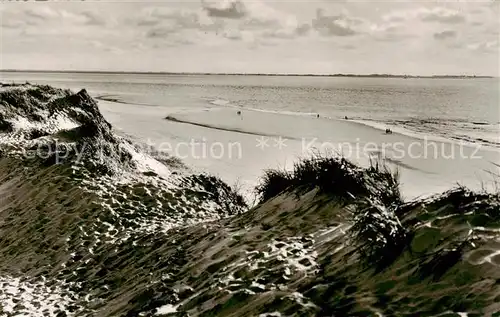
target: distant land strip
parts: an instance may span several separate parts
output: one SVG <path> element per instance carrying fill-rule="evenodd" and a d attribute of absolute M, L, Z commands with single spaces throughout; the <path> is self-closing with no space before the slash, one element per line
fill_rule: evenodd
<path fill-rule="evenodd" d="M 351 74 L 347 73 L 327 74 L 300 74 L 292 73 L 288 74 L 282 73 L 222 73 L 200 72 L 149 72 L 127 71 L 92 71 L 70 70 L 27 70 L 5 69 L 0 71 L 1 72 L 35 73 L 73 73 L 116 74 L 133 74 L 156 75 L 181 75 L 188 76 L 192 75 L 197 76 L 201 75 L 206 76 L 267 76 L 312 77 L 346 77 L 369 78 L 433 78 L 438 79 L 442 78 L 459 79 L 493 78 L 498 78 L 494 76 L 478 75 L 416 75 L 394 74 Z"/>

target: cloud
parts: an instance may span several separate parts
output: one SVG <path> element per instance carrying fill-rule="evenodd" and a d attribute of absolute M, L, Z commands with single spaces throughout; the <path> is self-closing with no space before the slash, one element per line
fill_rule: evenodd
<path fill-rule="evenodd" d="M 374 37 L 376 38 L 374 39 L 379 42 L 399 42 L 417 38 L 417 36 L 413 34 L 403 33 L 387 33 L 382 35 Z"/>
<path fill-rule="evenodd" d="M 228 33 L 224 33 L 223 36 L 228 39 L 231 40 L 242 40 L 243 38 L 240 32 L 230 32 Z"/>
<path fill-rule="evenodd" d="M 390 23 L 375 23 L 370 26 L 370 31 L 373 33 L 378 33 L 382 34 L 383 33 L 393 33 L 402 30 L 404 25 L 400 23 L 392 22 L 388 22 Z"/>
<path fill-rule="evenodd" d="M 248 18 L 241 21 L 240 28 L 250 30 L 272 29 L 278 28 L 282 26 L 278 19 L 273 18 L 259 17 L 248 17 Z"/>
<path fill-rule="evenodd" d="M 348 44 L 341 46 L 343 49 L 348 50 L 355 50 L 357 47 L 355 45 L 349 44 Z"/>
<path fill-rule="evenodd" d="M 415 11 L 409 10 L 400 10 L 396 11 L 392 11 L 383 15 L 381 20 L 385 23 L 391 24 L 400 23 L 407 21 L 411 19 L 415 16 Z"/>
<path fill-rule="evenodd" d="M 256 40 L 253 33 L 248 31 L 244 31 L 235 29 L 230 29 L 223 31 L 222 35 L 224 39 L 227 39 L 231 41 L 240 41 L 244 43 L 249 44 L 252 46 L 256 46 Z"/>
<path fill-rule="evenodd" d="M 47 6 L 42 6 L 44 7 L 39 7 L 25 10 L 24 13 L 28 18 L 43 20 L 44 21 L 60 17 L 60 14 L 56 11 Z"/>
<path fill-rule="evenodd" d="M 371 24 L 369 28 L 369 34 L 375 41 L 380 42 L 397 42 L 404 41 L 417 38 L 417 35 L 415 34 L 413 29 L 409 27 L 409 23 L 397 22 L 395 21 L 403 21 L 399 19 L 383 18 L 383 22 Z"/>
<path fill-rule="evenodd" d="M 437 6 L 432 4 L 422 5 L 412 8 L 407 6 L 403 9 L 390 11 L 383 15 L 381 21 L 373 23 L 370 29 L 370 34 L 378 41 L 394 42 L 403 41 L 410 39 L 414 42 L 421 41 L 419 45 L 427 45 L 426 42 L 430 37 L 438 41 L 449 39 L 457 36 L 457 31 L 445 30 L 443 25 L 454 25 L 453 28 L 465 34 L 472 32 L 472 22 L 468 17 L 473 8 L 468 7 L 454 6 Z"/>
<path fill-rule="evenodd" d="M 263 32 L 262 36 L 265 38 L 285 39 L 292 39 L 296 37 L 298 35 L 294 33 L 290 33 L 283 30 L 269 30 L 271 31 L 267 31 Z"/>
<path fill-rule="evenodd" d="M 84 23 L 84 24 L 89 25 L 94 25 L 101 26 L 106 24 L 106 19 L 105 19 L 100 15 L 96 13 L 89 11 L 85 11 L 81 13 L 82 16 L 86 18 L 86 20 Z"/>
<path fill-rule="evenodd" d="M 294 39 L 298 37 L 307 35 L 311 29 L 310 23 L 303 22 L 299 22 L 296 16 L 277 10 L 262 3 L 253 0 L 247 7 L 248 9 L 248 13 L 247 17 L 241 20 L 238 27 L 240 30 L 244 30 L 253 33 L 255 39 L 266 39 L 289 40 Z M 268 41 L 258 41 L 259 44 L 265 43 L 268 44 Z"/>
<path fill-rule="evenodd" d="M 159 0 L 147 2 L 129 1 L 125 2 L 107 1 L 82 2 L 60 1 L 42 4 L 7 2 L 0 7 L 4 63 L 5 67 L 20 68 L 32 65 L 36 68 L 72 68 L 76 65 L 85 69 L 90 67 L 106 69 L 135 68 L 141 70 L 197 70 L 214 69 L 222 71 L 272 70 L 287 71 L 296 65 L 308 72 L 324 72 L 326 66 L 334 72 L 372 72 L 372 68 L 382 71 L 412 72 L 445 70 L 452 71 L 477 67 L 477 71 L 491 72 L 493 68 L 489 66 L 498 55 L 498 8 L 483 4 L 412 2 L 389 1 L 370 4 L 353 1 L 339 2 L 325 1 L 309 3 L 302 1 L 236 0 L 178 1 Z M 338 57 L 332 63 L 331 56 L 332 49 Z M 326 10 L 315 11 L 319 5 Z M 238 66 L 226 68 L 231 63 Z"/>
<path fill-rule="evenodd" d="M 98 49 L 102 51 L 109 52 L 115 54 L 121 54 L 125 53 L 125 51 L 119 48 L 106 44 L 105 44 L 100 41 L 95 40 L 91 40 L 87 42 L 93 47 Z"/>
<path fill-rule="evenodd" d="M 152 29 L 151 29 L 146 32 L 146 37 L 151 38 L 164 38 L 176 32 L 177 31 L 175 28 L 167 27 L 156 27 Z"/>
<path fill-rule="evenodd" d="M 176 9 L 169 7 L 152 7 L 141 11 L 138 15 L 128 19 L 128 22 L 140 27 L 140 33 L 148 39 L 164 39 L 169 38 L 170 41 L 174 41 L 176 37 L 182 39 L 189 37 L 198 37 L 197 33 L 203 33 L 207 34 L 208 32 L 223 33 L 224 26 L 224 22 L 220 20 L 216 20 L 209 18 L 205 15 L 204 11 L 199 10 Z M 175 41 L 175 45 L 192 44 L 192 41 Z"/>
<path fill-rule="evenodd" d="M 234 0 L 224 6 L 202 3 L 202 6 L 180 7 L 160 5 L 143 9 L 133 15 L 126 18 L 126 24 L 138 27 L 135 32 L 141 36 L 151 40 L 156 40 L 168 38 L 171 40 L 180 33 L 188 34 L 197 40 L 199 45 L 219 46 L 225 43 L 238 41 L 254 43 L 257 47 L 268 39 L 289 40 L 299 37 L 308 35 L 312 29 L 310 20 L 299 21 L 295 15 L 258 0 L 250 0 L 244 3 Z M 237 15 L 230 13 L 235 10 L 239 11 Z M 227 14 L 231 15 L 230 19 Z"/>
<path fill-rule="evenodd" d="M 145 16 L 145 21 L 149 21 L 151 25 L 155 25 L 164 23 L 168 23 L 173 25 L 177 28 L 184 29 L 196 29 L 200 28 L 200 18 L 198 12 L 187 10 L 179 10 L 168 8 L 158 7 L 160 8 L 154 8 Z M 151 23 L 155 20 L 156 24 Z"/>
<path fill-rule="evenodd" d="M 49 30 L 51 34 L 57 33 L 57 29 L 61 29 L 61 33 L 67 33 L 71 30 L 83 26 L 105 26 L 110 18 L 106 19 L 98 13 L 90 10 L 80 12 L 77 10 L 69 10 L 58 7 L 44 6 L 24 7 L 20 6 L 18 7 L 12 7 L 8 9 L 8 13 L 2 13 L 1 25 L 9 29 L 22 28 L 25 30 L 30 27 L 37 29 L 35 33 L 39 33 L 44 29 Z"/>
<path fill-rule="evenodd" d="M 131 23 L 147 29 L 142 31 L 148 38 L 160 38 L 169 37 L 179 32 L 189 30 L 202 33 L 199 39 L 208 45 L 224 44 L 211 36 L 216 35 L 221 39 L 226 39 L 232 41 L 240 41 L 262 43 L 259 39 L 267 39 L 272 38 L 285 40 L 307 35 L 311 29 L 310 23 L 299 23 L 294 15 L 276 9 L 263 2 L 253 0 L 246 3 L 238 2 L 244 9 L 245 15 L 239 18 L 226 18 L 219 15 L 215 16 L 206 10 L 206 4 L 199 9 L 175 9 L 171 7 L 156 7 L 143 10 Z M 215 40 L 210 44 L 209 40 Z"/>
<path fill-rule="evenodd" d="M 323 9 L 317 9 L 316 13 L 316 17 L 312 20 L 312 27 L 316 30 L 322 35 L 335 36 L 352 36 L 358 33 L 353 29 L 353 26 L 361 23 L 357 20 L 348 18 L 342 15 L 332 16 L 325 16 Z"/>
<path fill-rule="evenodd" d="M 455 31 L 449 30 L 445 30 L 447 31 L 438 32 L 433 34 L 434 39 L 439 40 L 445 40 L 447 39 L 456 37 L 457 33 Z"/>
<path fill-rule="evenodd" d="M 311 28 L 310 21 L 299 21 L 296 16 L 283 10 L 279 10 L 263 2 L 253 0 L 246 3 L 246 10 L 247 14 L 245 18 L 238 20 L 239 26 L 238 24 L 238 29 L 252 32 L 256 38 L 262 37 L 263 38 L 290 39 L 306 35 Z"/>
<path fill-rule="evenodd" d="M 296 28 L 296 34 L 300 36 L 308 34 L 311 29 L 311 26 L 308 24 L 305 23 L 300 25 Z"/>
<path fill-rule="evenodd" d="M 425 22 L 434 22 L 446 24 L 458 24 L 463 23 L 467 21 L 466 16 L 462 12 L 448 8 L 444 7 L 420 7 L 420 8 L 400 10 L 393 11 L 383 15 L 382 20 L 389 23 L 392 22 L 402 23 L 411 21 L 418 20 Z"/>
<path fill-rule="evenodd" d="M 221 8 L 217 7 L 213 7 L 206 5 L 204 7 L 208 15 L 208 16 L 215 17 L 233 19 L 238 19 L 242 18 L 246 16 L 246 8 L 243 2 L 236 0 Z"/>
<path fill-rule="evenodd" d="M 421 20 L 425 22 L 435 22 L 447 24 L 458 24 L 466 22 L 466 18 L 461 12 L 454 10 L 439 7 L 431 9 L 425 9 L 421 10 L 418 14 Z"/>
<path fill-rule="evenodd" d="M 25 26 L 27 24 L 23 21 L 17 20 L 18 19 L 14 20 L 0 19 L 0 24 L 2 28 L 11 29 L 19 29 Z"/>
<path fill-rule="evenodd" d="M 488 41 L 476 43 L 471 44 L 467 45 L 467 48 L 474 51 L 491 52 L 498 52 L 500 44 L 498 40 L 491 40 L 493 41 Z"/>

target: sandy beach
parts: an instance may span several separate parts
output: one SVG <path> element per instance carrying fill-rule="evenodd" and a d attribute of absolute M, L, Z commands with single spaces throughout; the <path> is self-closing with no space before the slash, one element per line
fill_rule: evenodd
<path fill-rule="evenodd" d="M 290 168 L 297 159 L 321 152 L 340 152 L 352 161 L 365 166 L 382 157 L 391 168 L 399 171 L 404 195 L 409 198 L 435 193 L 460 184 L 475 188 L 493 188 L 495 179 L 491 173 L 498 173 L 498 168 L 494 163 L 499 162 L 500 154 L 496 149 L 463 142 L 446 142 L 430 137 L 413 137 L 395 132 L 387 134 L 382 130 L 349 120 L 334 120 L 309 114 L 296 115 L 257 111 L 242 111 L 241 115 L 237 115 L 237 109 L 210 105 L 201 110 L 170 110 L 162 107 L 143 107 L 100 100 L 99 105 L 105 117 L 116 127 L 140 140 L 178 155 L 189 165 L 214 173 L 230 183 L 240 182 L 250 189 L 256 184 L 263 169 L 281 167 Z M 195 145 L 183 146 L 191 142 Z"/>

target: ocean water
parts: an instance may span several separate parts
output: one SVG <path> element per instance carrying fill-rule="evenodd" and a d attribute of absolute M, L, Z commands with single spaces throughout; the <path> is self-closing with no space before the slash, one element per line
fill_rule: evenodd
<path fill-rule="evenodd" d="M 348 118 L 378 127 L 397 127 L 413 133 L 441 136 L 448 139 L 474 142 L 500 148 L 500 78 L 460 79 L 343 78 L 325 77 L 235 76 L 214 76 L 194 75 L 176 76 L 141 74 L 63 73 L 3 73 L 0 77 L 2 81 L 29 81 L 51 84 L 76 89 L 84 87 L 95 95 L 109 95 L 126 102 L 144 105 L 186 109 L 204 107 L 208 104 L 246 109 L 303 115 L 319 114 L 328 118 Z"/>
<path fill-rule="evenodd" d="M 410 143 L 414 140 L 430 139 L 449 144 L 481 147 L 482 158 L 478 161 L 452 159 L 453 163 L 412 157 L 393 160 L 403 172 L 404 185 L 413 196 L 441 190 L 455 183 L 482 184 L 499 161 L 500 135 L 499 79 L 410 79 L 265 76 L 121 74 L 85 73 L 26 73 L 2 72 L 0 78 L 2 82 L 32 82 L 77 90 L 85 88 L 100 101 L 101 110 L 111 123 L 126 134 L 156 145 L 165 141 L 186 142 L 192 138 L 210 143 L 219 142 L 243 142 L 243 157 L 203 157 L 187 155 L 184 159 L 188 164 L 221 176 L 231 182 L 242 180 L 254 184 L 264 168 L 287 166 L 303 153 L 304 138 L 315 138 L 335 142 L 382 142 L 390 137 Z M 255 138 L 260 135 L 266 137 L 283 137 L 288 140 L 287 149 L 270 149 L 265 154 L 256 149 Z M 383 130 L 390 128 L 397 136 L 384 136 Z M 168 115 L 176 118 L 177 122 L 164 120 Z M 236 111 L 241 111 L 243 115 L 237 116 Z"/>

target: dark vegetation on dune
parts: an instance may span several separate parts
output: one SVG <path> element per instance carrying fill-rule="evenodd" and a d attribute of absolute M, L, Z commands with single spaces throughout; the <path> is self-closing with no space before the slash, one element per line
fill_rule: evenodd
<path fill-rule="evenodd" d="M 14 89 L 17 87 L 12 85 L 13 89 L 2 91 L 1 100 L 2 111 L 0 115 L 0 126 L 5 127 L 2 131 L 6 133 L 13 133 L 13 126 L 9 119 L 24 118 L 35 126 L 24 130 L 20 138 L 30 140 L 52 135 L 53 130 L 57 130 L 58 137 L 67 141 L 66 143 L 57 142 L 55 138 L 47 139 L 43 145 L 35 143 L 32 148 L 26 148 L 27 156 L 38 159 L 43 158 L 42 164 L 51 165 L 56 163 L 73 162 L 80 154 L 84 158 L 83 162 L 97 173 L 112 174 L 111 167 L 106 160 L 101 159 L 98 155 L 110 156 L 115 155 L 109 160 L 118 159 L 124 166 L 131 164 L 130 155 L 119 148 L 119 143 L 112 132 L 112 128 L 99 111 L 97 104 L 84 89 L 75 94 L 68 90 L 63 90 L 41 85 L 24 85 L 25 89 Z M 57 117 L 58 115 L 79 124 L 73 129 L 62 129 L 54 125 L 47 125 L 49 119 Z M 31 150 L 33 155 L 29 155 Z"/>
<path fill-rule="evenodd" d="M 262 203 L 284 192 L 289 191 L 301 194 L 317 188 L 319 194 L 327 195 L 346 205 L 351 207 L 353 215 L 352 220 L 354 224 L 352 228 L 353 240 L 359 243 L 360 247 L 358 251 L 363 254 L 363 258 L 369 266 L 381 269 L 390 264 L 400 255 L 408 241 L 408 231 L 400 225 L 398 218 L 393 214 L 393 209 L 403 203 L 400 193 L 397 173 L 393 173 L 386 166 L 374 161 L 369 168 L 360 168 L 343 157 L 327 156 L 314 156 L 316 157 L 301 160 L 295 163 L 292 171 L 270 169 L 265 171 L 260 184 L 255 188 Z"/>
<path fill-rule="evenodd" d="M 340 157 L 315 157 L 296 162 L 293 171 L 277 170 L 266 170 L 261 183 L 256 189 L 264 206 L 268 201 L 292 199 L 299 200 L 298 205 L 303 204 L 301 193 L 314 189 L 314 195 L 319 202 L 326 196 L 335 201 L 335 205 L 347 211 L 346 218 L 351 225 L 345 239 L 351 243 L 351 252 L 344 254 L 344 262 L 327 256 L 327 262 L 322 265 L 317 280 L 301 289 L 309 294 L 316 305 L 320 306 L 321 315 L 358 316 L 373 315 L 374 310 L 384 315 L 430 316 L 444 314 L 457 317 L 459 312 L 469 312 L 468 316 L 500 315 L 500 256 L 498 239 L 500 235 L 500 195 L 496 193 L 479 193 L 460 187 L 424 200 L 405 202 L 400 198 L 397 175 L 375 163 L 370 168 L 360 168 Z M 359 309 L 361 289 L 367 287 L 359 282 L 371 284 L 374 289 L 371 312 Z M 345 257 L 353 257 L 359 259 L 358 263 L 351 262 L 351 267 L 340 267 L 349 263 Z M 352 273 L 366 275 L 366 281 L 361 280 Z M 416 299 L 421 300 L 419 308 L 413 306 Z M 386 292 L 398 288 L 400 292 Z"/>
<path fill-rule="evenodd" d="M 317 155 L 312 158 L 300 160 L 294 164 L 293 171 L 280 170 L 274 169 L 266 170 L 256 190 L 261 202 L 265 201 L 287 190 L 299 190 L 308 191 L 317 187 L 321 193 L 331 195 L 341 200 L 351 200 L 356 197 L 365 197 L 371 195 L 375 195 L 383 204 L 401 203 L 401 200 L 398 181 L 398 175 L 393 173 L 384 166 L 374 163 L 368 168 L 361 168 L 342 157 L 337 157 L 333 156 L 327 157 Z M 383 183 L 384 187 L 380 187 Z"/>
<path fill-rule="evenodd" d="M 260 200 L 258 205 L 248 211 L 241 196 L 217 177 L 191 173 L 174 158 L 159 158 L 173 170 L 171 178 L 177 180 L 174 186 L 168 186 L 165 179 L 154 171 L 141 172 L 131 181 L 119 183 L 111 177 L 122 171 L 134 172 L 136 165 L 132 155 L 121 148 L 130 142 L 116 135 L 99 112 L 95 102 L 84 90 L 76 94 L 46 86 L 24 86 L 0 90 L 0 315 L 28 314 L 31 301 L 38 308 L 50 303 L 56 308 L 43 312 L 47 316 L 434 316 L 455 316 L 466 312 L 470 316 L 500 316 L 500 195 L 491 193 L 478 193 L 459 188 L 422 200 L 406 202 L 400 196 L 397 176 L 378 164 L 363 169 L 342 158 L 319 156 L 297 162 L 292 171 L 267 170 L 256 190 Z M 111 151 L 96 163 L 94 150 L 86 152 L 80 165 L 71 154 L 61 161 L 23 157 L 19 151 L 47 145 L 50 153 L 63 140 L 65 145 L 59 150 L 75 149 L 75 154 L 86 143 L 119 147 L 125 154 L 122 158 Z M 31 284 L 37 295 L 30 299 L 12 291 L 12 277 Z M 77 124 L 75 128 L 64 130 L 46 124 L 55 116 L 64 116 Z M 41 124 L 21 129 L 15 124 L 20 117 Z M 64 301 L 50 299 L 59 285 L 66 297 Z M 169 313 L 159 314 L 167 304 Z M 12 299 L 13 308 L 6 304 Z"/>

